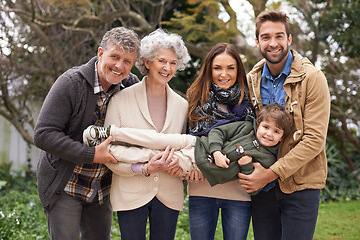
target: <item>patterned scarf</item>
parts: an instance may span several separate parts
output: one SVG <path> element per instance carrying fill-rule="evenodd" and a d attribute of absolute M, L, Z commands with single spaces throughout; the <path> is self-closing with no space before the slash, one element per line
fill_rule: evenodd
<path fill-rule="evenodd" d="M 253 111 L 247 99 L 247 95 L 246 91 L 242 102 L 239 107 L 237 105 L 241 96 L 241 92 L 240 88 L 238 84 L 234 84 L 231 88 L 227 89 L 222 89 L 212 82 L 209 93 L 209 98 L 206 102 L 202 108 L 200 108 L 201 100 L 199 101 L 197 106 L 195 110 L 200 117 L 208 116 L 210 118 L 205 118 L 201 120 L 194 123 L 194 127 L 189 126 L 189 133 L 195 135 L 206 135 L 214 127 L 231 121 L 242 120 L 244 119 L 246 115 L 254 115 Z M 227 105 L 229 112 L 225 112 L 219 109 L 216 102 Z"/>

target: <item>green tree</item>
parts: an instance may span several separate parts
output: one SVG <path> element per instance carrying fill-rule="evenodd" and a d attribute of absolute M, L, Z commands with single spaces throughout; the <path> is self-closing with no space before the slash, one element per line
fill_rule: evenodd
<path fill-rule="evenodd" d="M 347 56 L 351 58 L 358 58 L 360 51 L 360 36 L 359 32 L 360 26 L 360 0 L 330 0 L 326 1 L 319 1 L 327 5 L 325 7 L 327 14 L 322 15 L 320 21 L 323 23 L 321 27 L 321 37 L 324 39 L 331 38 L 327 41 L 332 41 L 336 42 L 339 46 L 338 50 L 341 55 Z"/>
<path fill-rule="evenodd" d="M 34 121 L 36 114 L 33 110 L 33 103 L 42 101 L 56 78 L 70 67 L 82 64 L 95 54 L 102 35 L 111 27 L 122 26 L 135 30 L 141 37 L 157 28 L 170 19 L 176 14 L 188 11 L 188 1 L 138 0 L 134 1 L 126 0 L 109 0 L 105 1 L 85 0 L 41 0 L 21 1 L 1 0 L 0 11 L 0 36 L 1 52 L 0 85 L 1 89 L 0 98 L 0 114 L 13 124 L 27 142 L 32 145 L 32 134 L 28 131 L 34 128 Z M 204 18 L 204 28 L 211 36 L 210 41 L 203 33 L 201 37 L 195 37 L 197 31 L 189 32 L 194 38 L 199 44 L 195 44 L 195 41 L 187 41 L 190 54 L 194 57 L 194 61 L 204 56 L 211 45 L 217 41 L 237 38 L 233 36 L 239 33 L 236 29 L 236 15 L 227 1 L 208 1 L 197 2 L 206 12 L 197 12 L 197 17 L 201 23 L 201 13 L 210 14 Z M 184 73 L 179 74 L 180 81 L 171 81 L 176 88 L 184 92 L 196 73 L 196 67 L 188 70 Z M 219 8 L 218 4 L 222 4 L 231 17 L 229 21 L 225 23 L 218 20 Z M 242 49 L 250 49 L 255 56 L 254 47 L 249 47 L 243 37 L 239 34 L 242 40 Z M 222 29 L 225 26 L 227 36 L 223 34 Z M 176 30 L 169 25 L 169 30 Z M 208 25 L 215 25 L 214 29 Z M 210 33 L 214 30 L 214 34 Z"/>
<path fill-rule="evenodd" d="M 36 116 L 31 105 L 35 101 L 42 101 L 56 78 L 70 67 L 84 63 L 95 54 L 101 37 L 110 27 L 123 26 L 133 29 L 142 37 L 158 27 L 162 27 L 180 34 L 185 41 L 193 60 L 192 67 L 181 73 L 170 84 L 177 90 L 184 92 L 195 76 L 208 50 L 217 42 L 224 41 L 233 43 L 242 55 L 247 71 L 261 58 L 257 48 L 247 43 L 244 33 L 237 28 L 237 13 L 243 10 L 234 11 L 228 0 L 110 0 L 103 1 L 87 0 L 34 0 L 22 1 L 0 0 L 0 43 L 1 47 L 0 68 L 0 114 L 13 124 L 27 142 L 32 144 L 32 135 L 25 129 L 33 129 Z M 328 81 L 332 97 L 331 119 L 328 134 L 339 147 L 339 151 L 351 170 L 355 173 L 358 159 L 353 158 L 359 154 L 349 154 L 347 149 L 355 149 L 360 154 L 360 138 L 357 132 L 360 125 L 359 69 L 360 11 L 359 0 L 291 0 L 285 1 L 247 0 L 252 5 L 255 17 L 266 8 L 280 8 L 290 14 L 293 39 L 293 47 L 304 56 L 308 58 L 324 71 Z M 219 17 L 223 10 L 228 16 L 228 20 L 224 20 Z"/>
<path fill-rule="evenodd" d="M 246 57 L 248 61 L 252 60 L 252 63 L 260 59 L 261 56 L 256 48 L 248 44 L 243 33 L 241 33 L 237 27 L 237 15 L 230 5 L 228 0 L 186 0 L 186 7 L 184 11 L 177 11 L 170 20 L 161 22 L 161 26 L 166 26 L 170 30 L 177 33 L 183 37 L 192 56 L 201 59 L 203 59 L 212 46 L 219 42 L 229 42 L 235 45 L 239 51 Z M 221 10 L 221 6 L 229 16 L 229 20 L 225 21 L 219 18 Z"/>
<path fill-rule="evenodd" d="M 152 1 L 132 1 L 124 0 L 106 1 L 84 0 L 39 0 L 23 1 L 1 0 L 0 11 L 0 42 L 1 46 L 0 71 L 0 114 L 13 124 L 27 143 L 32 144 L 32 136 L 27 129 L 33 129 L 35 116 L 33 102 L 41 102 L 57 77 L 70 67 L 82 64 L 95 55 L 102 35 L 111 27 L 122 26 L 133 29 L 143 36 L 156 28 L 164 13 L 172 10 L 173 1 L 156 0 Z"/>

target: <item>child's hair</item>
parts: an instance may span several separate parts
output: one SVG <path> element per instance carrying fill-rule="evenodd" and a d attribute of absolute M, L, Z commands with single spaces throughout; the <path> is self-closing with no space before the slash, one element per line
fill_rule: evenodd
<path fill-rule="evenodd" d="M 275 121 L 277 125 L 277 127 L 283 129 L 284 133 L 282 138 L 286 137 L 290 132 L 291 128 L 291 121 L 289 116 L 281 105 L 274 103 L 276 104 L 269 104 L 263 107 L 259 113 L 256 119 L 256 123 L 257 127 L 259 126 L 262 121 L 270 119 Z"/>

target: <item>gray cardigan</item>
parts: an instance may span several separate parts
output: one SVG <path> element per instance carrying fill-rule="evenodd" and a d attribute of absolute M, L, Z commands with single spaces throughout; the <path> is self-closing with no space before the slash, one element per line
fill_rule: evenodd
<path fill-rule="evenodd" d="M 95 147 L 89 147 L 82 143 L 82 135 L 83 131 L 87 126 L 91 125 L 98 98 L 94 93 L 95 65 L 97 57 L 93 57 L 90 61 L 81 66 L 71 68 L 60 76 L 55 82 L 51 88 L 44 102 L 40 112 L 34 132 L 34 142 L 36 146 L 42 150 L 40 156 L 37 168 L 37 176 L 39 197 L 44 207 L 50 209 L 56 201 L 66 185 L 72 174 L 75 167 L 79 164 L 92 164 L 95 153 Z M 139 81 L 137 77 L 131 73 L 126 79 L 122 80 L 122 84 L 126 87 L 131 85 Z"/>

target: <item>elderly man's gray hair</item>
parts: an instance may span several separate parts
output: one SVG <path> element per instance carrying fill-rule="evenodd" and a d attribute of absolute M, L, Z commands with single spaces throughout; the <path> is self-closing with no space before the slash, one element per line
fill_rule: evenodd
<path fill-rule="evenodd" d="M 103 48 L 106 51 L 109 47 L 116 46 L 120 46 L 120 48 L 126 52 L 135 52 L 138 59 L 139 54 L 140 44 L 140 40 L 137 34 L 132 30 L 122 27 L 117 27 L 110 30 L 105 33 L 102 39 L 99 47 Z"/>

